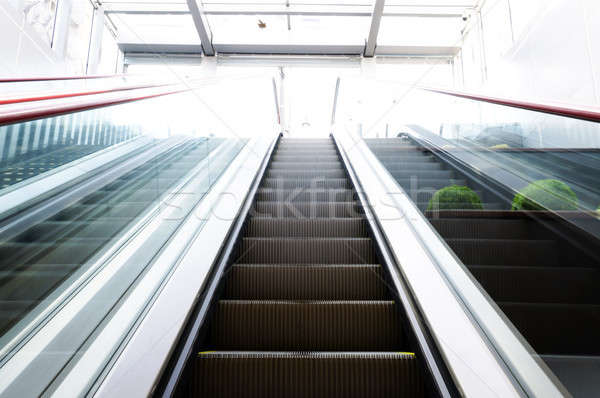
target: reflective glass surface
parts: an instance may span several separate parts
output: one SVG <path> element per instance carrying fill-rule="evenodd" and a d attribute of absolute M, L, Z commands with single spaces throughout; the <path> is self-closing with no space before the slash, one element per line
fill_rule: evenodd
<path fill-rule="evenodd" d="M 151 300 L 177 265 L 177 261 L 159 271 L 153 271 L 155 258 L 190 217 L 194 217 L 195 209 L 252 136 L 275 134 L 271 79 L 260 78 L 249 84 L 267 93 L 268 102 L 236 92 L 233 84 L 215 84 L 176 94 L 0 127 L 1 179 L 0 202 L 6 211 L 1 216 L 4 223 L 10 219 L 12 223 L 0 233 L 0 394 L 12 396 L 37 395 L 55 388 L 100 330 L 109 326 L 108 322 L 122 301 L 135 292 L 138 283 L 150 272 L 153 276 L 152 283 L 146 282 L 144 296 Z M 120 335 L 114 346 L 106 347 L 106 357 L 96 358 L 100 376 L 104 364 L 110 361 L 126 335 Z M 128 334 L 151 301 L 141 301 L 125 329 Z M 254 113 L 268 116 L 269 120 L 259 117 L 252 119 Z M 230 114 L 241 117 L 243 121 L 234 121 Z M 18 211 L 7 206 L 15 201 Z"/>
<path fill-rule="evenodd" d="M 598 123 L 441 94 L 391 82 L 369 82 L 369 87 L 357 80 L 347 79 L 341 83 L 337 122 L 349 133 L 362 136 L 372 152 L 428 221 L 430 225 L 462 264 L 463 268 L 495 307 L 483 307 L 465 299 L 476 319 L 485 327 L 487 312 L 497 307 L 526 348 L 546 371 L 557 376 L 556 383 L 574 396 L 593 396 L 598 388 L 600 350 L 595 333 L 600 325 L 600 223 L 598 213 L 600 201 L 600 127 Z M 504 340 L 498 340 L 494 330 L 486 329 L 500 352 L 511 353 L 513 348 Z M 455 270 L 441 266 L 450 281 L 459 281 Z M 527 374 L 521 363 L 511 363 L 515 375 Z M 465 297 L 470 288 L 464 282 L 454 288 Z M 524 379 L 524 384 L 540 381 Z"/>

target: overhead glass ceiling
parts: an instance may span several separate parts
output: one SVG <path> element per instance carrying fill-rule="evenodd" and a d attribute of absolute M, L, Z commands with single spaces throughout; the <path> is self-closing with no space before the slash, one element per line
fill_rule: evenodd
<path fill-rule="evenodd" d="M 201 2 L 213 44 L 217 45 L 231 45 L 233 49 L 245 45 L 274 46 L 273 53 L 282 52 L 281 46 L 351 46 L 360 50 L 365 45 L 371 24 L 374 0 L 267 0 L 205 0 Z M 397 49 L 403 50 L 408 47 L 427 47 L 436 48 L 457 46 L 461 38 L 461 31 L 464 27 L 463 14 L 477 6 L 479 0 L 386 0 L 377 41 L 378 48 Z M 198 34 L 185 0 L 108 0 L 102 2 L 110 19 L 117 28 L 119 43 L 162 44 L 199 44 Z"/>

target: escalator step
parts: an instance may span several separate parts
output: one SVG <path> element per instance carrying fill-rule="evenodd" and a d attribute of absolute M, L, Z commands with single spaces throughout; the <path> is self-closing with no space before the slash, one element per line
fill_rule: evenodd
<path fill-rule="evenodd" d="M 328 148 L 320 149 L 312 149 L 314 150 L 306 149 L 299 148 L 297 149 L 279 149 L 273 154 L 276 156 L 282 156 L 286 155 L 295 156 L 317 156 L 315 157 L 322 156 L 335 156 L 338 160 L 337 156 L 338 154 L 335 149 L 326 149 Z"/>
<path fill-rule="evenodd" d="M 270 165 L 272 171 L 283 169 L 286 170 L 312 170 L 316 171 L 325 170 L 343 170 L 342 166 L 340 162 L 280 162 L 272 162 Z"/>
<path fill-rule="evenodd" d="M 272 161 L 281 162 L 332 162 L 339 161 L 339 157 L 336 155 L 323 155 L 309 154 L 303 155 L 281 154 L 277 154 L 277 153 L 273 156 Z"/>
<path fill-rule="evenodd" d="M 366 221 L 362 218 L 340 218 L 336 219 L 328 218 L 315 219 L 277 218 L 253 218 L 249 220 L 246 235 L 248 237 L 328 237 L 332 238 L 343 237 L 368 237 Z"/>
<path fill-rule="evenodd" d="M 268 264 L 376 264 L 377 262 L 371 239 L 367 238 L 303 238 L 299 239 L 285 238 L 243 238 L 242 243 L 241 255 L 238 263 Z"/>
<path fill-rule="evenodd" d="M 299 188 L 295 189 L 282 189 L 262 188 L 257 191 L 255 199 L 258 201 L 268 201 L 291 202 L 335 202 L 354 201 L 354 194 L 353 190 L 349 189 Z"/>
<path fill-rule="evenodd" d="M 493 211 L 506 210 L 506 205 L 502 203 L 496 202 L 483 202 L 482 205 L 484 210 L 491 210 Z M 418 207 L 421 211 L 425 212 L 428 207 L 429 202 L 417 202 Z M 439 217 L 440 211 L 431 212 L 427 211 L 426 216 L 431 219 Z M 463 204 L 456 204 L 457 207 L 467 208 L 472 205 L 468 203 Z M 474 212 L 480 212 L 483 210 L 467 210 Z M 441 210 L 444 212 L 449 212 L 446 210 Z M 462 212 L 464 210 L 458 210 Z"/>
<path fill-rule="evenodd" d="M 361 397 L 382 398 L 386 397 L 409 398 L 424 396 L 424 387 L 416 357 L 411 353 L 387 352 L 370 353 L 276 352 L 204 352 L 199 354 L 194 364 L 193 377 L 188 395 L 221 398 L 306 398 L 356 398 Z"/>
<path fill-rule="evenodd" d="M 470 266 L 469 270 L 494 300 L 507 302 L 552 303 L 590 304 L 600 304 L 600 298 L 597 293 L 600 285 L 600 271 L 594 268 L 570 267 L 486 266 Z"/>
<path fill-rule="evenodd" d="M 265 300 L 383 300 L 389 298 L 389 293 L 384 282 L 381 265 L 264 265 L 238 264 L 232 266 L 226 286 L 225 297 L 229 299 L 244 300 L 254 299 Z"/>
<path fill-rule="evenodd" d="M 404 339 L 399 317 L 393 301 L 296 301 L 220 300 L 212 324 L 211 336 L 212 346 L 220 350 L 311 351 L 393 351 L 402 349 Z"/>
<path fill-rule="evenodd" d="M 254 215 L 260 217 L 271 217 L 318 218 L 331 218 L 336 217 L 341 218 L 345 218 L 349 217 L 354 218 L 359 217 L 363 214 L 361 205 L 356 202 L 292 202 L 287 203 L 259 201 L 255 203 Z"/>
<path fill-rule="evenodd" d="M 303 188 L 314 188 L 337 189 L 349 189 L 351 186 L 350 182 L 345 178 L 320 178 L 316 177 L 310 178 L 300 178 L 266 178 L 261 182 L 261 187 L 266 188 L 288 189 Z"/>
<path fill-rule="evenodd" d="M 551 304 L 508 303 L 498 302 L 499 306 L 538 354 L 575 355 L 600 355 L 600 340 L 597 335 L 600 328 L 600 305 Z"/>
<path fill-rule="evenodd" d="M 451 170 L 426 170 L 414 169 L 404 169 L 406 170 L 392 172 L 392 176 L 397 180 L 402 179 L 418 178 L 445 179 L 450 179 L 454 177 L 455 173 Z"/>
<path fill-rule="evenodd" d="M 413 189 L 432 189 L 437 190 L 451 185 L 455 185 L 464 186 L 467 184 L 465 179 L 451 179 L 447 178 L 443 179 L 439 179 L 423 178 L 414 177 L 412 178 L 396 178 L 396 180 L 401 187 L 406 190 Z"/>
<path fill-rule="evenodd" d="M 266 178 L 346 178 L 345 172 L 341 169 L 337 170 L 266 170 Z"/>
<path fill-rule="evenodd" d="M 531 220 L 525 219 L 498 219 L 474 218 L 470 219 L 454 218 L 434 218 L 429 221 L 444 238 L 483 239 L 544 239 L 550 237 L 543 228 L 538 227 Z"/>
<path fill-rule="evenodd" d="M 412 170 L 417 169 L 425 171 L 426 170 L 443 170 L 444 168 L 442 164 L 438 162 L 415 162 L 407 161 L 405 162 L 382 163 L 387 170 L 391 173 L 401 172 L 405 170 Z"/>
<path fill-rule="evenodd" d="M 557 266 L 560 264 L 557 243 L 553 240 L 529 240 L 507 239 L 446 239 L 447 243 L 462 261 L 464 263 L 468 265 L 518 265 L 541 266 Z"/>

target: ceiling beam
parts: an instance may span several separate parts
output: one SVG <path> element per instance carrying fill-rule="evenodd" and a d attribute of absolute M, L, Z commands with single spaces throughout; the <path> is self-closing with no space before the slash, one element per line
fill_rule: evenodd
<path fill-rule="evenodd" d="M 310 16 L 335 16 L 372 17 L 373 7 L 361 5 L 351 6 L 329 5 L 302 5 L 266 4 L 260 5 L 246 4 L 242 5 L 234 4 L 204 4 L 202 10 L 204 15 L 276 15 L 293 16 L 297 15 Z M 131 4 L 105 3 L 105 14 L 165 15 L 190 14 L 188 8 L 182 4 L 173 4 L 169 5 L 159 4 L 144 4 L 143 8 Z M 461 17 L 465 9 L 457 7 L 441 7 L 437 8 L 425 7 L 417 7 L 393 6 L 387 5 L 384 10 L 382 16 L 405 17 L 456 18 Z"/>
<path fill-rule="evenodd" d="M 373 12 L 372 12 L 370 28 L 364 52 L 364 57 L 373 57 L 375 54 L 375 50 L 377 42 L 377 38 L 379 31 L 381 20 L 383 14 L 383 10 L 385 5 L 385 0 L 375 0 L 375 3 L 373 7 Z"/>
<path fill-rule="evenodd" d="M 201 0 L 187 0 L 188 7 L 191 14 L 199 36 L 204 54 L 207 56 L 215 56 L 215 50 L 212 44 L 212 34 L 205 15 L 203 11 L 202 6 L 199 2 Z"/>

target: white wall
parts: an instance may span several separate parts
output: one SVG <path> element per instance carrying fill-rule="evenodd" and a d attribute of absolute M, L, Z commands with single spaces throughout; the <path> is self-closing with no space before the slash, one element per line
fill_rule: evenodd
<path fill-rule="evenodd" d="M 487 0 L 481 12 L 483 29 L 482 42 L 485 56 L 483 60 L 472 55 L 480 53 L 479 30 L 474 29 L 467 35 L 462 55 L 464 66 L 466 88 L 484 88 L 488 91 L 511 96 L 600 106 L 600 0 Z M 478 73 L 482 70 L 485 77 L 479 78 Z"/>
<path fill-rule="evenodd" d="M 26 20 L 25 15 L 17 10 L 15 2 L 0 1 L 0 76 L 38 76 L 62 74 L 65 70 L 65 63 L 55 55 L 48 43 L 43 40 L 36 31 Z"/>

